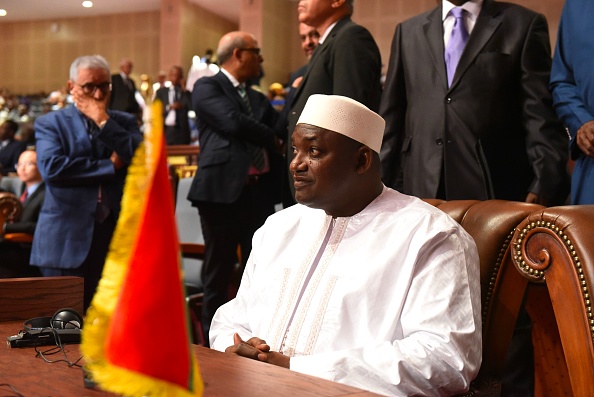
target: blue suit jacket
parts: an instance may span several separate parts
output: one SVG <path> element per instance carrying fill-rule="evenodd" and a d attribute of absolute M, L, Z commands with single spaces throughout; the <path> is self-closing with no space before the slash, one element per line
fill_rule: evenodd
<path fill-rule="evenodd" d="M 585 155 L 574 142 L 577 132 L 582 125 L 594 119 L 594 69 L 592 65 L 592 57 L 594 53 L 594 40 L 591 35 L 594 30 L 594 3 L 590 0 L 568 0 L 565 4 L 562 14 L 558 34 L 558 38 L 551 73 L 551 83 L 554 105 L 557 113 L 571 134 L 571 140 L 570 145 L 572 158 L 576 161 L 572 175 L 571 204 L 594 204 L 594 159 Z"/>
<path fill-rule="evenodd" d="M 119 214 L 121 198 L 127 170 L 127 166 L 116 171 L 109 157 L 114 150 L 124 162 L 129 163 L 142 138 L 135 118 L 129 114 L 117 111 L 108 111 L 110 118 L 94 139 L 95 145 L 90 141 L 83 115 L 73 106 L 41 116 L 35 123 L 38 168 L 46 184 L 46 194 L 35 232 L 30 263 L 42 267 L 75 268 L 81 265 L 88 253 L 92 240 L 99 189 L 103 190 L 103 202 L 109 206 L 116 218 Z"/>
<path fill-rule="evenodd" d="M 257 187 L 262 199 L 269 203 L 280 202 L 280 181 L 282 166 L 282 155 L 275 149 L 274 137 L 279 134 L 279 116 L 264 95 L 250 88 L 246 89 L 254 116 L 250 116 L 237 90 L 223 72 L 213 76 L 200 78 L 196 83 L 192 92 L 193 106 L 197 119 L 197 125 L 200 132 L 200 145 L 201 149 L 197 171 L 187 199 L 194 203 L 198 201 L 221 203 L 233 203 L 238 199 L 246 183 L 251 162 L 251 156 L 248 143 L 266 148 L 269 156 L 271 171 L 263 176 Z"/>

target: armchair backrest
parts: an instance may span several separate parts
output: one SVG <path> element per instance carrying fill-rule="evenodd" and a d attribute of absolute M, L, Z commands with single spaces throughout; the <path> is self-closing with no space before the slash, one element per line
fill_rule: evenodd
<path fill-rule="evenodd" d="M 489 386 L 499 382 L 502 376 L 510 342 L 523 298 L 526 283 L 511 264 L 511 239 L 516 227 L 522 220 L 535 211 L 542 209 L 540 205 L 499 200 L 480 201 L 476 200 L 424 200 L 448 214 L 461 225 L 473 238 L 477 246 L 480 260 L 481 295 L 483 330 L 483 363 L 475 384 L 478 389 L 493 388 L 498 386 Z"/>

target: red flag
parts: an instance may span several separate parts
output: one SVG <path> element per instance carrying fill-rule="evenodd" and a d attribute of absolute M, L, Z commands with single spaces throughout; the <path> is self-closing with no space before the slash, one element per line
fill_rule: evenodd
<path fill-rule="evenodd" d="M 99 286 L 88 311 L 82 335 L 82 348 L 87 368 L 102 389 L 130 396 L 201 396 L 203 387 L 196 359 L 190 344 L 189 319 L 185 302 L 178 236 L 175 221 L 173 199 L 167 171 L 161 104 L 157 103 L 151 107 L 152 123 L 129 168 L 122 203 L 122 208 Z"/>

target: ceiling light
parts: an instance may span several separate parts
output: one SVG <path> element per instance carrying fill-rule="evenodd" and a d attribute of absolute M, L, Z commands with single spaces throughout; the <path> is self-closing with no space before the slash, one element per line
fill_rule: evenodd
<path fill-rule="evenodd" d="M 82 4 L 82 6 L 86 8 L 90 8 L 93 7 L 93 2 L 91 1 L 83 1 Z"/>
<path fill-rule="evenodd" d="M 4 9 L 0 9 L 0 16 L 5 16 L 7 15 L 7 11 Z"/>

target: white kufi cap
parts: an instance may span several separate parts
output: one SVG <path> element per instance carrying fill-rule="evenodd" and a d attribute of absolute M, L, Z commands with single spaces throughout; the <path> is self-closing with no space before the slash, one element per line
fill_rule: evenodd
<path fill-rule="evenodd" d="M 383 118 L 360 103 L 350 98 L 336 95 L 330 95 L 314 94 L 309 97 L 297 123 L 308 124 L 326 129 L 349 137 L 367 146 L 379 154 L 381 147 L 385 125 L 385 122 Z"/>

